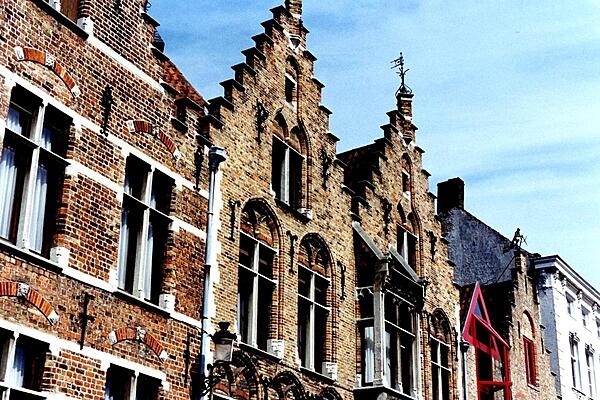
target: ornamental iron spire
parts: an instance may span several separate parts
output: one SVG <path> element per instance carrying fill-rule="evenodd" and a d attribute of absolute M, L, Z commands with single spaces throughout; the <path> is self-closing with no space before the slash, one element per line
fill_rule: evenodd
<path fill-rule="evenodd" d="M 403 54 L 404 53 L 400 52 L 400 56 L 396 59 L 392 60 L 391 63 L 393 64 L 391 68 L 394 69 L 398 68 L 397 74 L 401 77 L 401 84 L 399 88 L 396 93 L 397 96 L 401 94 L 412 94 L 412 89 L 405 84 L 405 76 L 409 69 L 404 70 L 404 59 Z"/>

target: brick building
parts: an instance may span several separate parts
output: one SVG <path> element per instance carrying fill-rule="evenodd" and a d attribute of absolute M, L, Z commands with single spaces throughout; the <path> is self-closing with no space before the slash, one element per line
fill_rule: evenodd
<path fill-rule="evenodd" d="M 91 0 L 13 0 L 0 3 L 0 311 L 0 394 L 3 399 L 120 399 L 189 398 L 191 355 L 198 354 L 201 300 L 197 289 L 202 283 L 208 190 L 204 143 L 197 142 L 196 127 L 204 117 L 205 102 L 161 51 L 163 44 L 156 32 L 157 23 L 146 13 L 144 1 L 110 2 Z"/>
<path fill-rule="evenodd" d="M 336 155 L 337 138 L 328 130 L 330 112 L 321 102 L 322 83 L 313 75 L 314 56 L 307 48 L 301 0 L 288 0 L 276 7 L 240 63 L 233 66 L 234 77 L 223 82 L 224 96 L 206 102 L 163 53 L 164 45 L 143 0 L 104 2 L 96 0 L 15 0 L 0 6 L 0 128 L 2 156 L 0 167 L 0 392 L 4 399 L 198 399 L 209 387 L 214 398 L 372 399 L 458 399 L 461 391 L 457 343 L 459 293 L 453 285 L 453 269 L 442 233 L 412 119 L 412 94 L 403 81 L 381 138 L 368 145 Z M 231 363 L 215 363 L 209 338 L 219 321 L 229 321 L 237 339 Z"/>
<path fill-rule="evenodd" d="M 464 182 L 458 177 L 438 184 L 438 212 L 442 221 L 444 236 L 448 242 L 449 258 L 455 265 L 455 279 L 461 293 L 460 335 L 461 360 L 464 379 L 463 392 L 464 399 L 553 399 L 557 398 L 544 330 L 546 325 L 542 321 L 542 310 L 538 293 L 535 256 L 520 249 L 522 237 L 518 230 L 512 240 L 505 237 L 464 209 Z"/>

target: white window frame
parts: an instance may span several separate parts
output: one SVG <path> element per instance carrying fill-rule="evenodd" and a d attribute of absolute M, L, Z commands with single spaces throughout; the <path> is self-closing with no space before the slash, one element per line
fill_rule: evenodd
<path fill-rule="evenodd" d="M 596 386 L 595 365 L 594 354 L 593 350 L 588 349 L 586 345 L 585 355 L 586 359 L 586 364 L 588 384 L 588 390 L 589 398 L 592 399 L 596 397 Z"/>
<path fill-rule="evenodd" d="M 402 226 L 398 225 L 398 230 L 400 231 L 397 238 L 398 242 L 397 248 L 399 253 L 410 267 L 416 270 L 417 266 L 415 265 L 411 265 L 411 262 L 416 263 L 416 255 L 418 247 L 419 240 L 418 236 L 409 231 Z M 414 250 L 414 261 L 411 261 L 411 254 L 409 254 L 409 239 L 413 239 L 415 243 Z"/>
<path fill-rule="evenodd" d="M 567 312 L 570 316 L 574 317 L 575 309 L 575 297 L 568 293 L 565 294 L 567 308 Z"/>
<path fill-rule="evenodd" d="M 241 332 L 239 325 L 237 330 L 241 334 L 240 341 L 242 341 L 245 335 L 249 340 L 245 343 L 253 347 L 258 348 L 258 328 L 257 324 L 259 291 L 259 279 L 262 279 L 270 283 L 273 287 L 273 292 L 277 291 L 278 281 L 261 274 L 259 270 L 260 250 L 273 252 L 273 265 L 270 266 L 274 269 L 275 259 L 277 255 L 277 251 L 273 248 L 242 231 L 240 234 L 252 241 L 254 246 L 252 264 L 251 269 L 238 262 L 238 268 L 246 271 L 252 274 L 252 282 L 247 283 L 252 285 L 252 289 L 250 299 L 249 315 L 247 316 L 248 326 L 247 325 L 248 332 Z M 241 323 L 241 312 L 239 302 L 239 290 L 238 288 L 237 322 Z M 271 301 L 271 307 L 274 305 Z"/>
<path fill-rule="evenodd" d="M 129 392 L 123 400 L 135 400 L 137 397 L 138 381 L 141 375 L 150 379 L 157 381 L 158 385 L 157 390 L 157 395 L 162 385 L 162 381 L 155 377 L 141 373 L 139 371 L 126 368 L 116 364 L 111 364 L 106 371 L 105 385 L 104 389 L 103 400 L 111 400 L 114 398 L 107 396 L 106 390 L 108 383 L 108 375 L 110 368 L 115 367 L 122 370 L 126 370 L 126 372 L 130 374 L 129 380 Z M 146 388 L 141 389 L 146 391 Z"/>
<path fill-rule="evenodd" d="M 432 369 L 432 380 L 435 373 L 438 383 L 438 392 L 433 394 L 433 400 L 444 400 L 444 383 L 447 384 L 446 389 L 450 394 L 450 384 L 452 377 L 452 371 L 449 365 L 442 365 L 441 348 L 443 347 L 447 349 L 448 357 L 447 359 L 449 364 L 451 353 L 450 345 L 430 335 L 430 346 L 432 343 L 436 344 L 436 360 L 431 359 Z M 443 374 L 444 370 L 448 375 L 448 381 L 444 382 Z"/>
<path fill-rule="evenodd" d="M 383 355 L 386 361 L 386 367 L 384 373 L 385 382 L 386 386 L 391 387 L 413 398 L 417 390 L 416 386 L 417 382 L 416 378 L 417 352 L 417 319 L 414 311 L 410 311 L 408 316 L 405 317 L 410 319 L 413 332 L 407 330 L 388 320 L 385 311 L 386 297 L 390 296 L 394 297 L 396 301 L 406 303 L 409 307 L 413 307 L 401 297 L 387 290 L 384 294 L 384 300 L 382 304 L 382 308 L 379 312 L 383 313 L 384 321 L 384 333 L 386 338 L 386 342 L 382 344 Z M 395 356 L 397 375 L 394 380 L 396 385 L 392 386 L 392 379 L 391 372 L 393 369 L 391 357 L 388 353 L 391 351 L 391 342 L 387 343 L 387 328 L 389 325 L 396 333 L 399 346 L 396 350 Z M 403 365 L 402 358 L 401 348 L 406 347 L 406 344 L 402 342 L 401 337 L 402 333 L 412 338 L 410 345 L 411 364 L 407 366 Z M 404 369 L 408 367 L 410 378 L 410 387 L 407 392 L 403 386 L 402 377 Z M 396 306 L 396 312 L 398 312 L 398 306 Z M 399 314 L 398 319 L 403 318 Z"/>
<path fill-rule="evenodd" d="M 584 306 L 581 307 L 582 322 L 583 326 L 587 328 L 589 328 L 589 322 L 590 314 L 590 310 Z"/>
<path fill-rule="evenodd" d="M 302 160 L 300 164 L 300 180 L 299 184 L 302 185 L 302 169 L 306 160 L 305 156 L 293 148 L 285 141 L 273 134 L 273 140 L 276 140 L 283 145 L 283 161 L 281 166 L 277 166 L 280 172 L 280 193 L 277 193 L 273 190 L 277 199 L 290 206 L 300 206 L 300 204 L 290 204 L 291 200 L 290 190 L 291 182 L 291 168 L 290 157 L 292 152 Z M 275 146 L 273 142 L 273 149 Z"/>
<path fill-rule="evenodd" d="M 570 357 L 573 387 L 579 390 L 583 389 L 582 388 L 581 369 L 580 363 L 579 346 L 579 341 L 574 337 L 570 337 Z"/>
<path fill-rule="evenodd" d="M 28 114 L 30 118 L 29 132 L 18 132 L 11 130 L 7 118 L 5 131 L 2 136 L 3 142 L 5 146 L 7 134 L 15 137 L 25 146 L 29 148 L 27 153 L 30 157 L 29 168 L 25 167 L 24 181 L 21 187 L 14 187 L 13 199 L 17 190 L 22 188 L 22 197 L 19 204 L 15 206 L 19 208 L 19 217 L 16 235 L 15 246 L 24 250 L 40 254 L 43 250 L 45 231 L 44 220 L 33 222 L 36 203 L 36 182 L 40 165 L 40 155 L 43 151 L 46 156 L 53 159 L 53 163 L 59 163 L 63 165 L 63 178 L 65 169 L 69 163 L 64 157 L 44 147 L 43 138 L 43 133 L 46 121 L 46 111 L 49 105 L 47 101 L 40 99 L 25 89 L 17 86 L 12 92 L 9 107 Z M 39 105 L 31 112 L 21 105 L 14 102 L 15 90 L 19 90 L 39 100 Z M 41 235 L 41 241 L 38 248 L 32 236 Z M 44 219 L 47 206 L 48 195 L 47 192 L 44 196 Z M 15 151 L 15 156 L 23 157 L 24 150 Z M 3 157 L 5 149 L 0 150 L 0 157 Z M 11 241 L 7 237 L 1 237 L 1 240 Z M 64 137 L 65 145 L 69 137 Z M 0 185 L 6 185 L 3 181 Z M 62 114 L 59 110 L 55 112 Z"/>
<path fill-rule="evenodd" d="M 309 298 L 299 293 L 298 294 L 298 298 L 308 302 L 309 306 L 308 329 L 308 333 L 306 339 L 306 354 L 299 354 L 303 367 L 315 371 L 322 371 L 322 366 L 315 366 L 315 348 L 316 340 L 315 335 L 316 313 L 316 308 L 323 310 L 327 316 L 326 321 L 331 310 L 327 305 L 319 304 L 315 298 L 316 279 L 320 279 L 327 282 L 326 292 L 328 291 L 332 281 L 328 278 L 302 264 L 298 264 L 298 268 L 301 268 L 307 271 L 309 275 Z M 300 271 L 298 271 L 298 276 L 300 276 Z"/>
<path fill-rule="evenodd" d="M 0 364 L 0 399 L 5 400 L 10 400 L 12 392 L 21 393 L 27 395 L 32 399 L 41 400 L 46 399 L 42 392 L 22 387 L 14 382 L 14 366 L 17 342 L 21 336 L 19 332 L 10 331 L 0 328 L 0 330 L 5 332 L 8 339 L 2 348 L 0 349 L 2 364 Z M 44 342 L 25 335 L 21 335 L 41 343 L 46 343 Z"/>
<path fill-rule="evenodd" d="M 142 198 L 138 199 L 128 192 L 128 187 L 124 188 L 123 197 L 123 202 L 127 200 L 132 202 L 138 210 L 143 208 L 142 217 L 141 228 L 138 233 L 136 248 L 136 255 L 133 276 L 133 285 L 131 295 L 147 301 L 151 298 L 153 281 L 156 277 L 153 276 L 153 268 L 154 264 L 151 253 L 154 249 L 149 247 L 159 245 L 164 247 L 167 243 L 154 243 L 154 237 L 151 244 L 148 239 L 151 213 L 155 213 L 161 218 L 165 219 L 167 227 L 173 222 L 173 218 L 157 209 L 152 203 L 153 180 L 156 173 L 159 172 L 169 179 L 173 179 L 166 174 L 133 155 L 129 155 L 138 163 L 142 164 L 148 168 L 147 173 L 141 178 L 145 181 L 142 184 Z M 118 288 L 126 291 L 126 279 L 128 268 L 127 259 L 129 252 L 129 233 L 125 234 L 128 229 L 127 222 L 122 215 L 119 245 L 118 274 Z M 125 210 L 125 205 L 123 205 L 122 214 Z"/>

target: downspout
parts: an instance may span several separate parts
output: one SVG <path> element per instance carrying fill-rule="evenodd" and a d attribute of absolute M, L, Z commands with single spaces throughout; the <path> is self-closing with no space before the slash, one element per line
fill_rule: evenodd
<path fill-rule="evenodd" d="M 469 343 L 461 338 L 459 343 L 460 351 L 462 356 L 461 363 L 462 380 L 463 390 L 463 400 L 468 400 L 467 372 L 467 353 L 469 350 Z"/>
<path fill-rule="evenodd" d="M 205 249 L 204 266 L 204 284 L 202 308 L 202 323 L 200 365 L 200 371 L 203 376 L 208 376 L 207 365 L 207 357 L 210 351 L 209 330 L 211 330 L 210 316 L 209 309 L 213 295 L 212 288 L 211 267 L 215 265 L 216 261 L 215 243 L 217 240 L 214 217 L 215 210 L 215 194 L 220 191 L 220 183 L 217 179 L 217 175 L 220 164 L 227 159 L 227 154 L 224 148 L 212 146 L 209 151 L 209 192 Z"/>

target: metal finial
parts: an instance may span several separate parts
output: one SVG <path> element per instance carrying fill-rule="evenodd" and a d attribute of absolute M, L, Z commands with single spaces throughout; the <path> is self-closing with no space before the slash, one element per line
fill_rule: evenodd
<path fill-rule="evenodd" d="M 391 68 L 394 69 L 398 68 L 397 74 L 401 77 L 401 87 L 397 90 L 396 95 L 401 94 L 408 94 L 412 93 L 412 89 L 405 84 L 405 76 L 409 69 L 404 70 L 404 59 L 403 54 L 404 53 L 400 52 L 400 56 L 396 59 L 392 60 L 391 63 L 393 64 Z"/>

